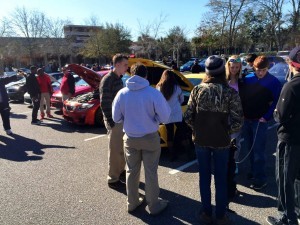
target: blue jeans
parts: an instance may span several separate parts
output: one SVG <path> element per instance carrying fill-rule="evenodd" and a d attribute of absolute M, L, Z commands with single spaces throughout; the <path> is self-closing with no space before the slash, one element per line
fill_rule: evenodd
<path fill-rule="evenodd" d="M 247 153 L 252 149 L 250 156 L 251 172 L 254 177 L 254 182 L 259 183 L 261 183 L 266 182 L 265 165 L 265 153 L 266 137 L 267 133 L 268 123 L 257 122 L 259 121 L 257 120 L 246 120 L 245 119 L 244 124 L 242 131 L 242 135 L 244 139 L 245 144 Z"/>
<path fill-rule="evenodd" d="M 278 188 L 278 210 L 283 220 L 288 220 L 289 224 L 297 224 L 297 216 L 295 212 L 295 196 L 294 183 L 300 169 L 299 159 L 300 157 L 300 145 L 290 145 L 284 142 L 278 141 L 276 155 L 276 180 Z"/>
<path fill-rule="evenodd" d="M 195 146 L 198 161 L 199 175 L 199 179 L 200 193 L 203 209 L 206 214 L 212 216 L 211 193 L 211 176 L 212 172 L 211 165 L 211 159 L 213 159 L 214 169 L 214 173 L 216 196 L 216 215 L 217 219 L 221 219 L 225 215 L 226 207 L 228 203 L 227 192 L 227 176 L 228 166 L 229 148 L 219 149 L 204 147 Z"/>

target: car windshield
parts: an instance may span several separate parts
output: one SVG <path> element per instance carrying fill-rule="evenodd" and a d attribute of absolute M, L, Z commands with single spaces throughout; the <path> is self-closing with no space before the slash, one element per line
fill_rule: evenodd
<path fill-rule="evenodd" d="M 78 80 L 75 84 L 75 86 L 89 86 L 87 82 L 82 79 Z"/>
<path fill-rule="evenodd" d="M 280 51 L 282 52 L 278 52 L 277 55 L 280 56 L 285 56 L 289 55 L 290 52 L 288 51 Z"/>
<path fill-rule="evenodd" d="M 286 77 L 286 76 L 289 71 L 289 67 L 287 63 L 279 63 L 275 65 L 270 69 L 269 68 L 269 73 L 277 77 Z"/>

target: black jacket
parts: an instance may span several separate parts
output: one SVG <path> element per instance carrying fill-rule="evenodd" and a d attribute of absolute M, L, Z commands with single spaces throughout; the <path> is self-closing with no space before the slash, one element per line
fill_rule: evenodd
<path fill-rule="evenodd" d="M 16 75 L 14 76 L 8 77 L 4 77 L 0 78 L 0 93 L 2 100 L 1 104 L 3 104 L 3 105 L 8 107 L 9 103 L 8 104 L 9 100 L 6 89 L 5 90 L 5 85 L 11 82 L 16 81 L 17 81 L 17 77 Z"/>
<path fill-rule="evenodd" d="M 292 78 L 290 82 L 286 83 L 283 87 L 276 108 L 274 112 L 274 117 L 275 121 L 279 123 L 279 126 L 277 130 L 279 140 L 291 144 L 300 144 L 300 86 L 300 72 Z"/>
<path fill-rule="evenodd" d="M 34 97 L 38 97 L 40 94 L 40 89 L 39 84 L 35 75 L 36 74 L 29 74 L 26 78 L 26 87 L 29 94 L 31 98 Z"/>

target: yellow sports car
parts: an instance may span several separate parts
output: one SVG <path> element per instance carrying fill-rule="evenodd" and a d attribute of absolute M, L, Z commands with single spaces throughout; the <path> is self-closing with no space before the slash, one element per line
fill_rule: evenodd
<path fill-rule="evenodd" d="M 157 62 L 151 60 L 138 58 L 129 58 L 129 67 L 135 63 L 139 62 L 143 64 L 147 67 L 148 73 L 147 79 L 154 88 L 159 81 L 164 70 L 169 69 L 171 68 L 167 66 Z M 177 76 L 177 81 L 181 88 L 184 92 L 184 103 L 182 104 L 183 110 L 185 110 L 191 90 L 193 89 L 194 85 L 189 79 L 189 77 L 184 76 L 182 73 L 176 70 L 172 70 Z M 162 123 L 159 128 L 159 132 L 161 139 L 161 147 L 167 147 L 167 135 L 166 128 Z"/>

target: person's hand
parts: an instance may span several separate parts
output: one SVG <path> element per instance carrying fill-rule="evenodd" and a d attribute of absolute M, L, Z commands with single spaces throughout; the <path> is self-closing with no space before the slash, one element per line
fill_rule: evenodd
<path fill-rule="evenodd" d="M 259 120 L 259 122 L 266 123 L 267 122 L 262 116 Z"/>

